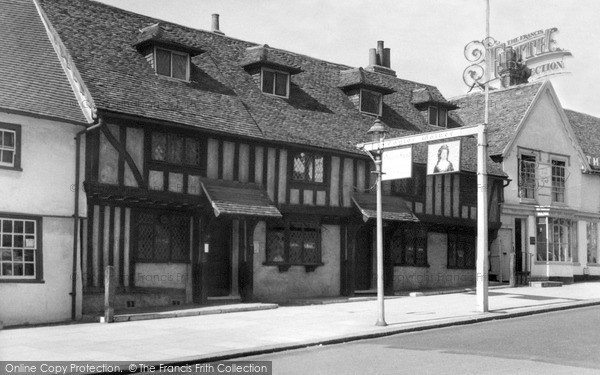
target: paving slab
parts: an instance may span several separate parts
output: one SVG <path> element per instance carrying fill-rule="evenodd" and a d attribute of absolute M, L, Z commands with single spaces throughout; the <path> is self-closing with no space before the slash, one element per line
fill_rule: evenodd
<path fill-rule="evenodd" d="M 538 313 L 600 304 L 600 282 L 568 284 L 560 288 L 542 288 L 528 287 L 493 289 L 489 291 L 489 312 L 477 313 L 476 294 L 473 290 L 450 294 L 438 294 L 415 297 L 394 297 L 385 300 L 385 314 L 388 325 L 384 327 L 374 326 L 378 315 L 376 299 L 312 305 L 286 306 L 273 309 L 190 316 L 168 319 L 131 321 L 111 324 L 101 323 L 90 323 L 7 329 L 0 331 L 0 360 L 17 361 L 33 360 L 46 361 L 51 360 L 74 361 L 79 360 L 126 361 L 150 363 L 190 361 L 196 362 L 220 360 L 306 346 L 335 343 L 460 324 L 466 324 Z"/>

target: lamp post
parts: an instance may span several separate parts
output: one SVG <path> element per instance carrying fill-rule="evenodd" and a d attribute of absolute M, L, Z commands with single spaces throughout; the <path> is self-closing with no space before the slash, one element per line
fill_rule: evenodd
<path fill-rule="evenodd" d="M 386 326 L 384 310 L 384 276 L 383 257 L 382 200 L 382 189 L 381 185 L 382 179 L 382 150 L 381 145 L 378 149 L 372 152 L 374 157 L 376 180 L 376 205 L 377 215 L 376 220 L 377 242 L 377 251 L 376 255 L 377 267 L 377 288 L 378 316 L 376 326 Z M 386 132 L 385 127 L 379 119 L 376 119 L 371 127 L 367 132 L 372 138 L 373 142 L 383 142 Z"/>

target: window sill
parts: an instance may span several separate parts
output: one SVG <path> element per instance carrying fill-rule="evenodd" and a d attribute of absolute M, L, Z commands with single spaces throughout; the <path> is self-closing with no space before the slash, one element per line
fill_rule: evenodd
<path fill-rule="evenodd" d="M 575 266 L 579 265 L 579 263 L 567 261 L 540 261 L 536 260 L 535 262 L 534 260 L 534 265 L 560 265 L 571 266 Z"/>
<path fill-rule="evenodd" d="M 522 204 L 535 205 L 537 204 L 537 200 L 536 199 L 528 198 L 519 198 L 519 203 Z"/>
<path fill-rule="evenodd" d="M 307 264 L 287 263 L 265 262 L 264 261 L 263 265 L 268 266 L 276 266 L 279 268 L 279 272 L 287 272 L 291 266 L 304 266 L 307 273 L 308 272 L 313 272 L 315 271 L 317 267 L 322 266 L 325 264 L 323 263 L 313 263 Z"/>
<path fill-rule="evenodd" d="M 23 169 L 19 167 L 15 167 L 3 166 L 0 165 L 0 169 L 5 170 L 10 170 L 18 172 L 22 172 L 23 170 Z"/>
<path fill-rule="evenodd" d="M 4 278 L 0 278 L 0 283 L 14 283 L 33 284 L 43 284 L 46 282 L 42 279 L 43 280 L 33 279 L 17 279 L 19 278 L 12 279 Z"/>
<path fill-rule="evenodd" d="M 476 270 L 476 268 L 474 267 L 453 267 L 447 266 L 447 269 L 454 270 Z"/>
<path fill-rule="evenodd" d="M 598 263 L 587 263 L 587 267 L 600 267 L 600 264 Z"/>

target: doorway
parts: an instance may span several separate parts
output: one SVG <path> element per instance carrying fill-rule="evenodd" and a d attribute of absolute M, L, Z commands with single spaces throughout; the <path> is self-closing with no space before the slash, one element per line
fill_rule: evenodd
<path fill-rule="evenodd" d="M 232 268 L 232 224 L 231 220 L 221 220 L 210 227 L 209 251 L 207 255 L 206 274 L 207 297 L 218 297 L 229 296 L 231 292 Z"/>
<path fill-rule="evenodd" d="M 373 253 L 372 249 L 373 245 L 373 225 L 363 225 L 356 234 L 355 265 L 355 291 L 366 291 L 371 289 L 373 273 Z"/>

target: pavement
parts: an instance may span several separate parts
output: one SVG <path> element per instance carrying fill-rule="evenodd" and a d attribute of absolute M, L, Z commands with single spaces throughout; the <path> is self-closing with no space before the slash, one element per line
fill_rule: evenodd
<path fill-rule="evenodd" d="M 600 282 L 586 282 L 550 288 L 530 287 L 496 287 L 489 290 L 489 312 L 478 312 L 475 290 L 463 290 L 459 292 L 440 291 L 407 296 L 385 297 L 385 318 L 387 326 L 375 326 L 378 315 L 378 304 L 375 298 L 341 299 L 323 300 L 317 304 L 260 308 L 243 304 L 224 307 L 217 313 L 207 313 L 163 319 L 126 321 L 117 323 L 84 323 L 0 329 L 0 361 L 123 361 L 154 364 L 169 362 L 209 362 L 310 346 L 331 344 L 408 332 L 508 318 L 595 305 L 600 305 Z"/>

